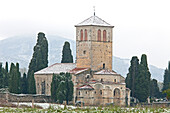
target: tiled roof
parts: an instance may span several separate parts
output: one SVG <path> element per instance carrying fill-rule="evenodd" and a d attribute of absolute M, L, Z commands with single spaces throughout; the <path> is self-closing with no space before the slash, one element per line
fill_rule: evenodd
<path fill-rule="evenodd" d="M 96 16 L 91 16 L 91 17 L 76 25 L 77 26 L 82 26 L 91 25 L 102 26 L 115 27 L 111 25 L 100 18 Z"/>
<path fill-rule="evenodd" d="M 96 74 L 103 75 L 101 74 L 106 75 L 114 75 L 112 74 L 116 75 L 115 74 L 119 75 L 117 73 L 112 70 L 112 71 L 106 69 L 102 69 L 102 70 L 96 72 L 93 74 L 98 75 Z"/>
<path fill-rule="evenodd" d="M 76 89 L 83 90 L 93 90 L 94 88 L 92 86 L 88 85 L 83 85 L 79 87 Z"/>
<path fill-rule="evenodd" d="M 77 66 L 76 65 L 75 63 L 58 63 L 54 64 L 48 67 L 34 73 L 35 74 L 54 74 L 52 73 L 57 74 L 58 74 L 62 72 L 66 73 L 67 72 L 71 72 L 69 71 L 73 69 Z"/>
<path fill-rule="evenodd" d="M 89 69 L 90 68 L 75 68 L 69 71 L 71 72 L 69 73 L 78 74 L 85 71 Z"/>

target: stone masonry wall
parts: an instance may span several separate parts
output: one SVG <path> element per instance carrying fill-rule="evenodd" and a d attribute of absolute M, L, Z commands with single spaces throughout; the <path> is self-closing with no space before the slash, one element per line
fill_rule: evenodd
<path fill-rule="evenodd" d="M 52 75 L 47 75 L 43 74 L 45 75 L 34 75 L 35 80 L 36 84 L 36 94 L 40 94 L 41 96 L 42 92 L 42 85 L 41 85 L 44 81 L 45 83 L 45 94 L 50 96 L 51 94 L 51 88 L 52 76 L 54 75 L 50 74 Z"/>
<path fill-rule="evenodd" d="M 112 28 L 108 27 L 100 26 L 78 26 L 80 27 L 76 27 L 76 63 L 78 68 L 91 68 L 94 72 L 94 70 L 98 70 L 102 68 L 104 63 L 106 69 L 112 70 Z M 83 38 L 83 42 L 81 39 L 81 32 L 79 31 L 83 30 L 83 35 L 86 28 L 87 32 L 87 38 L 88 40 L 86 42 Z M 98 34 L 97 35 L 99 28 L 101 31 L 101 41 L 99 41 L 97 40 Z M 106 30 L 106 41 L 103 41 L 103 31 Z M 84 34 L 83 37 L 84 38 Z"/>
<path fill-rule="evenodd" d="M 47 103 L 52 102 L 51 99 L 51 97 L 49 96 L 43 95 L 39 95 L 25 94 L 19 94 L 5 93 L 0 93 L 0 101 L 13 102 L 33 102 L 31 101 L 38 102 L 43 102 Z"/>

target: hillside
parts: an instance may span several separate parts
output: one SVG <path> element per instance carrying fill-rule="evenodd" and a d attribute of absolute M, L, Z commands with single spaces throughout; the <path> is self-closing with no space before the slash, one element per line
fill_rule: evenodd
<path fill-rule="evenodd" d="M 2 40 L 0 40 L 0 62 L 3 62 L 4 65 L 6 61 L 9 62 L 17 62 L 19 63 L 21 68 L 27 68 L 33 53 L 33 48 L 36 42 L 37 38 L 36 36 L 17 36 L 9 38 Z M 46 37 L 48 41 L 49 47 L 49 65 L 53 64 L 57 62 L 58 64 L 61 60 L 62 50 L 63 45 L 65 41 L 69 41 L 70 42 L 74 60 L 75 63 L 76 49 L 76 44 L 74 40 L 67 39 L 60 36 L 47 35 Z M 122 59 L 117 57 L 113 57 L 113 70 L 122 75 L 123 75 L 125 78 L 128 71 L 130 60 L 128 59 Z M 161 82 L 163 81 L 163 74 L 164 70 L 156 67 L 157 66 L 150 65 L 149 67 L 152 75 L 152 78 L 154 78 Z"/>

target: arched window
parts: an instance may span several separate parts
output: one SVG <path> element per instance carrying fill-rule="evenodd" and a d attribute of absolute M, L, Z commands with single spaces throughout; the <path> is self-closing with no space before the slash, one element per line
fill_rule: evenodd
<path fill-rule="evenodd" d="M 98 41 L 101 41 L 101 30 L 99 28 L 98 33 Z"/>
<path fill-rule="evenodd" d="M 103 41 L 106 41 L 106 30 L 104 30 L 103 33 Z"/>
<path fill-rule="evenodd" d="M 120 91 L 117 87 L 114 91 L 114 97 L 119 98 L 120 98 Z"/>
<path fill-rule="evenodd" d="M 87 30 L 85 28 L 85 41 L 87 41 Z"/>
<path fill-rule="evenodd" d="M 83 41 L 83 30 L 81 30 L 81 41 Z"/>

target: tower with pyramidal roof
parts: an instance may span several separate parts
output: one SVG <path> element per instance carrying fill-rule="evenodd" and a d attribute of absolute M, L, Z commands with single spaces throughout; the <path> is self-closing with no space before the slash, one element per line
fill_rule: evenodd
<path fill-rule="evenodd" d="M 114 26 L 111 25 L 106 22 L 100 18 L 94 15 L 80 23 L 76 25 L 75 24 L 76 30 L 76 63 L 78 68 L 91 68 L 92 72 L 93 71 L 99 70 L 104 68 L 107 69 L 112 70 L 112 29 Z"/>

